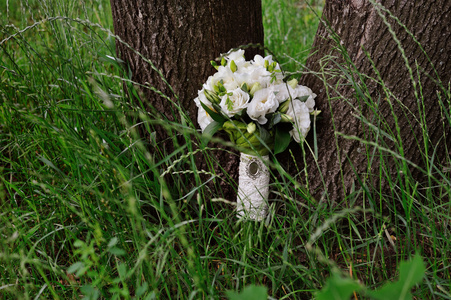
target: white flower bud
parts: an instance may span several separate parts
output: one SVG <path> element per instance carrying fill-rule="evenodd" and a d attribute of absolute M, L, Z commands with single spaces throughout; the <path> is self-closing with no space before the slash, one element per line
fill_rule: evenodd
<path fill-rule="evenodd" d="M 296 88 L 298 84 L 298 83 L 297 79 L 291 79 L 293 80 L 289 80 L 287 83 L 292 89 L 296 89 Z"/>
<path fill-rule="evenodd" d="M 254 96 L 254 94 L 258 91 L 262 89 L 262 87 L 260 83 L 258 82 L 257 82 L 253 84 L 250 91 L 250 95 Z"/>
<path fill-rule="evenodd" d="M 251 134 L 255 132 L 256 130 L 256 124 L 253 122 L 252 122 L 248 124 L 247 129 L 248 133 Z"/>

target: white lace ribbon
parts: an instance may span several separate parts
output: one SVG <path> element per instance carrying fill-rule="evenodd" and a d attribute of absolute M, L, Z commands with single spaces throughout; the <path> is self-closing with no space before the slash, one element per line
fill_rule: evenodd
<path fill-rule="evenodd" d="M 238 218 L 245 218 L 258 221 L 263 220 L 267 213 L 268 207 L 269 185 L 270 174 L 266 164 L 264 162 L 268 162 L 269 158 L 269 155 L 259 157 L 242 153 L 241 152 L 239 168 L 239 182 L 237 202 L 237 212 Z"/>

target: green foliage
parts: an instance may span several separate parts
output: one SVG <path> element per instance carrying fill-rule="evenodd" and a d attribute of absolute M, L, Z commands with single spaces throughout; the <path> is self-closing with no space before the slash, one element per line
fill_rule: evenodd
<path fill-rule="evenodd" d="M 391 283 L 387 283 L 380 289 L 376 291 L 367 291 L 368 295 L 373 298 L 379 300 L 404 300 L 413 299 L 412 297 L 411 290 L 415 285 L 420 283 L 424 276 L 426 268 L 423 261 L 422 257 L 417 253 L 410 262 L 401 262 L 399 269 L 399 277 L 398 281 Z"/>
<path fill-rule="evenodd" d="M 265 44 L 276 56 L 284 71 L 289 72 L 298 72 L 302 70 L 314 39 L 324 1 L 320 0 L 297 1 L 295 0 L 277 1 L 273 0 L 263 0 L 262 2 L 265 39 Z"/>
<path fill-rule="evenodd" d="M 265 300 L 268 298 L 267 289 L 266 287 L 251 285 L 246 287 L 245 287 L 242 292 L 238 293 L 233 291 L 226 291 L 226 295 L 229 300 Z"/>
<path fill-rule="evenodd" d="M 410 262 L 400 262 L 399 273 L 399 279 L 395 282 L 388 282 L 381 288 L 377 290 L 370 290 L 363 286 L 353 279 L 346 277 L 342 277 L 338 271 L 334 271 L 332 275 L 327 281 L 323 289 L 316 294 L 316 299 L 319 300 L 333 299 L 338 300 L 348 300 L 355 293 L 363 292 L 372 299 L 379 300 L 407 300 L 412 299 L 411 289 L 423 279 L 426 269 L 422 257 L 417 253 Z"/>
<path fill-rule="evenodd" d="M 98 299 L 102 294 L 105 296 L 105 290 L 108 290 L 113 299 L 126 298 L 130 298 L 130 291 L 127 284 L 128 278 L 131 274 L 127 264 L 120 258 L 126 255 L 125 251 L 117 246 L 118 238 L 115 237 L 111 239 L 106 247 L 106 251 L 99 252 L 93 240 L 88 244 L 78 239 L 74 243 L 75 250 L 74 255 L 80 259 L 71 265 L 67 270 L 67 274 L 74 274 L 77 278 L 86 279 L 87 284 L 83 285 L 80 289 L 86 299 Z M 111 278 L 106 266 L 101 263 L 102 256 L 106 256 L 110 259 L 114 257 L 117 273 Z M 138 286 L 137 297 L 142 296 L 147 290 L 147 285 Z"/>
<path fill-rule="evenodd" d="M 330 278 L 326 282 L 325 287 L 321 291 L 316 294 L 316 300 L 349 300 L 353 293 L 361 290 L 362 287 L 354 280 L 350 278 L 342 277 L 338 272 L 334 272 Z"/>
<path fill-rule="evenodd" d="M 274 154 L 283 153 L 281 152 L 285 151 L 289 144 L 291 140 L 291 136 L 290 136 L 289 132 L 282 130 L 278 129 L 281 127 L 277 127 L 275 135 L 274 150 Z"/>

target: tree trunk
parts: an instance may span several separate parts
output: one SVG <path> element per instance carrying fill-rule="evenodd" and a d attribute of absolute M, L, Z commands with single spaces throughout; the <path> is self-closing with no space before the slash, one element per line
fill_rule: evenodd
<path fill-rule="evenodd" d="M 251 43 L 263 45 L 263 33 L 261 0 L 242 1 L 238 0 L 207 1 L 125 0 L 111 0 L 115 34 L 153 63 L 172 87 L 174 94 L 154 69 L 137 54 L 122 43 L 117 41 L 117 50 L 123 60 L 128 63 L 133 73 L 133 80 L 143 84 L 147 82 L 153 87 L 162 92 L 186 110 L 193 122 L 197 127 L 197 109 L 193 101 L 202 85 L 215 70 L 209 62 L 232 48 Z M 149 103 L 169 121 L 175 120 L 173 113 L 178 111 L 167 100 L 153 92 L 146 90 L 145 95 Z M 222 151 L 217 157 L 219 164 L 236 182 L 239 157 Z M 263 54 L 263 49 L 249 48 L 246 52 L 247 60 L 257 54 Z M 167 135 L 162 127 L 156 128 L 157 138 L 161 142 Z M 225 198 L 233 199 L 234 190 L 226 186 Z M 167 152 L 171 152 L 172 145 L 165 144 Z M 180 118 L 176 112 L 176 118 Z"/>
<path fill-rule="evenodd" d="M 310 190 L 318 199 L 326 190 L 329 200 L 338 201 L 350 194 L 354 183 L 358 187 L 357 173 L 362 181 L 382 193 L 390 193 L 388 182 L 378 180 L 380 173 L 396 182 L 404 176 L 395 170 L 409 170 L 420 183 L 425 181 L 420 172 L 409 163 L 400 167 L 393 166 L 403 162 L 379 147 L 340 135 L 355 136 L 365 141 L 370 141 L 399 154 L 420 167 L 425 168 L 424 156 L 435 157 L 434 162 L 444 161 L 449 155 L 450 143 L 450 125 L 441 112 L 437 93 L 441 93 L 442 99 L 450 81 L 451 60 L 449 43 L 451 39 L 451 2 L 447 0 L 429 1 L 406 1 L 384 0 L 372 4 L 367 0 L 328 0 L 325 5 L 321 24 L 318 29 L 312 51 L 306 65 L 312 72 L 303 76 L 301 82 L 317 93 L 316 104 L 322 112 L 316 126 L 318 147 L 318 164 L 311 153 L 306 155 Z M 402 47 L 412 71 L 411 75 L 396 41 L 380 14 L 384 16 Z M 408 29 L 423 47 L 424 51 L 395 19 L 376 5 L 383 5 Z M 383 81 L 392 94 L 386 94 L 380 81 Z M 375 125 L 376 129 L 361 121 L 362 117 Z M 362 87 L 364 97 L 357 87 Z M 392 137 L 384 136 L 382 130 Z M 427 127 L 427 136 L 422 135 Z M 336 63 L 344 66 L 340 70 Z"/>

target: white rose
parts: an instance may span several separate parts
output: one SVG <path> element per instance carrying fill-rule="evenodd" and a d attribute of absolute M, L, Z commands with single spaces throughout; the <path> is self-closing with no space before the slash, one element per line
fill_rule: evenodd
<path fill-rule="evenodd" d="M 237 113 L 248 107 L 250 98 L 248 93 L 245 92 L 239 88 L 238 88 L 234 90 L 233 90 L 231 95 L 230 96 L 226 94 L 227 95 L 222 96 L 220 104 L 219 104 L 223 112 L 224 112 L 230 117 L 232 117 Z"/>
<path fill-rule="evenodd" d="M 240 73 L 246 72 L 247 69 L 252 66 L 250 62 L 245 60 L 243 60 L 241 61 L 235 62 L 237 69 L 235 73 L 236 74 L 238 72 L 242 72 Z"/>
<path fill-rule="evenodd" d="M 298 85 L 294 91 L 293 98 L 295 98 L 305 96 L 309 96 L 305 102 L 305 103 L 309 110 L 309 112 L 312 112 L 315 105 L 314 97 L 315 99 L 317 95 L 314 93 L 313 93 L 311 89 L 305 86 L 299 85 Z"/>
<path fill-rule="evenodd" d="M 245 59 L 244 55 L 245 51 L 240 49 L 239 50 L 229 53 L 226 57 L 225 55 L 226 60 L 230 63 L 232 60 L 236 63 L 238 64 L 238 62 L 245 61 Z"/>
<path fill-rule="evenodd" d="M 201 128 L 202 132 L 205 130 L 205 129 L 213 120 L 203 107 L 199 107 L 201 108 L 198 108 L 198 123 Z"/>
<path fill-rule="evenodd" d="M 291 102 L 287 114 L 293 118 L 293 128 L 290 132 L 290 134 L 294 139 L 295 141 L 299 143 L 306 137 L 308 132 L 310 128 L 310 122 L 311 124 L 310 118 L 309 109 L 304 102 L 302 102 L 296 99 Z M 302 135 L 302 140 L 301 138 Z"/>
<path fill-rule="evenodd" d="M 245 61 L 241 63 L 240 64 L 237 69 L 238 70 L 234 73 L 235 75 L 239 74 L 241 75 L 248 74 L 252 73 L 255 69 L 259 67 L 260 66 L 256 66 L 247 61 Z"/>
<path fill-rule="evenodd" d="M 257 54 L 254 58 L 253 60 L 253 64 L 257 66 L 264 66 L 265 64 L 265 60 L 268 61 L 269 64 L 272 64 L 273 62 L 272 56 L 270 55 L 267 56 L 263 58 L 262 56 Z"/>
<path fill-rule="evenodd" d="M 218 72 L 213 75 L 213 78 L 211 82 L 212 85 L 210 89 L 214 91 L 214 87 L 218 82 L 222 80 L 224 87 L 228 90 L 233 90 L 239 87 L 238 83 L 236 82 L 234 74 L 230 68 L 231 67 L 223 66 L 219 66 L 218 71 Z"/>
<path fill-rule="evenodd" d="M 266 114 L 275 112 L 278 108 L 279 104 L 275 96 L 272 88 L 267 88 L 257 91 L 254 96 L 247 109 L 247 113 L 252 120 L 258 121 L 258 123 L 262 125 L 267 123 Z"/>
<path fill-rule="evenodd" d="M 295 92 L 289 85 L 285 83 L 281 83 L 281 84 L 276 85 L 273 87 L 276 98 L 277 99 L 279 103 L 281 103 L 285 101 L 290 97 L 294 98 Z"/>
<path fill-rule="evenodd" d="M 263 88 L 267 87 L 270 85 L 271 79 L 271 73 L 266 70 L 267 69 L 263 67 L 259 67 L 255 69 L 254 69 L 252 73 L 250 75 L 250 80 L 252 83 L 253 84 L 257 82 L 259 82 Z"/>
<path fill-rule="evenodd" d="M 218 70 L 213 76 L 209 76 L 209 77 L 206 82 L 205 84 L 204 82 L 203 88 L 206 89 L 213 91 L 215 90 L 214 87 L 222 80 L 224 87 L 228 90 L 232 90 L 238 87 L 239 87 L 237 82 L 236 82 L 234 74 L 229 67 L 222 66 L 218 66 Z"/>
<path fill-rule="evenodd" d="M 215 80 L 217 79 L 212 76 L 209 76 L 207 80 L 203 85 L 203 89 L 214 90 L 213 88 L 216 83 Z"/>
<path fill-rule="evenodd" d="M 253 85 L 258 82 L 264 88 L 269 86 L 270 85 L 271 77 L 271 73 L 266 70 L 267 69 L 263 67 L 259 67 L 251 66 L 253 67 L 248 67 L 245 72 L 238 72 L 234 74 L 235 76 L 236 81 L 240 87 L 243 83 L 246 83 L 249 87 Z"/>
<path fill-rule="evenodd" d="M 271 55 L 264 57 L 258 55 L 257 54 L 252 62 L 253 65 L 263 67 L 265 66 L 265 62 L 266 60 L 270 66 L 273 62 L 274 62 Z M 275 79 L 271 84 L 276 85 L 281 84 L 283 80 L 283 75 L 280 68 L 280 65 L 277 63 L 274 69 Z M 271 76 L 269 80 L 272 80 Z"/>
<path fill-rule="evenodd" d="M 194 99 L 194 103 L 195 101 L 197 108 L 198 106 L 198 123 L 201 128 L 202 133 L 205 129 L 213 120 L 210 116 L 205 110 L 200 103 L 201 102 L 205 105 L 211 108 L 211 103 L 206 97 L 204 93 L 204 89 L 198 91 L 198 97 Z"/>
<path fill-rule="evenodd" d="M 198 90 L 198 97 L 195 98 L 194 101 L 196 105 L 198 108 L 202 108 L 201 104 L 199 103 L 201 102 L 206 105 L 210 107 L 212 106 L 211 102 L 206 98 L 204 91 L 204 89 L 200 89 L 202 90 Z"/>
<path fill-rule="evenodd" d="M 242 72 L 248 68 L 251 64 L 250 62 L 245 60 L 244 54 L 245 50 L 239 50 L 229 54 L 229 55 L 225 57 L 227 63 L 226 67 L 231 68 L 231 64 L 232 60 L 233 60 L 237 68 L 235 72 Z"/>

